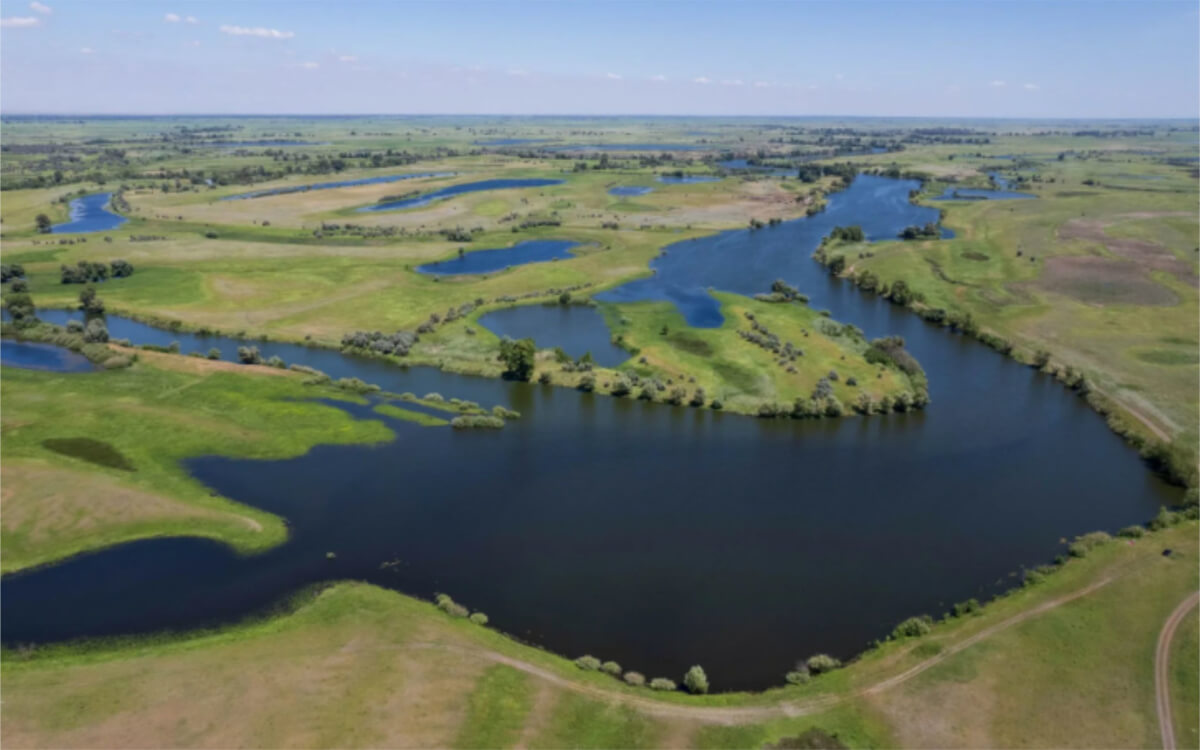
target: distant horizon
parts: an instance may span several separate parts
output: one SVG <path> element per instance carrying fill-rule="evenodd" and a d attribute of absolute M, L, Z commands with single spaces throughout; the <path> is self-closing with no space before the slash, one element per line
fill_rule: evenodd
<path fill-rule="evenodd" d="M 0 117 L 38 118 L 92 118 L 101 119 L 180 117 L 215 118 L 223 117 L 272 118 L 318 118 L 327 119 L 369 117 L 470 117 L 539 118 L 603 118 L 608 119 L 631 118 L 664 119 L 813 119 L 879 120 L 952 120 L 975 121 L 1048 122 L 1194 122 L 1200 125 L 1200 112 L 1195 116 L 1018 116 L 984 115 L 858 115 L 836 114 L 696 114 L 604 113 L 433 112 L 355 112 L 333 113 L 274 112 L 8 112 L 0 109 Z"/>

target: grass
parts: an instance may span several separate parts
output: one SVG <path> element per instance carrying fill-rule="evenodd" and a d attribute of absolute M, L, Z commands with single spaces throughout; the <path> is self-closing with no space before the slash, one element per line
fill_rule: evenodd
<path fill-rule="evenodd" d="M 1170 658 L 1170 696 L 1173 709 L 1177 746 L 1186 748 L 1200 746 L 1200 612 L 1194 611 L 1185 619 L 1176 631 Z"/>
<path fill-rule="evenodd" d="M 533 688 L 530 677 L 522 672 L 504 665 L 496 665 L 488 668 L 478 680 L 469 698 L 466 718 L 454 743 L 455 748 L 506 748 L 514 746 L 519 738 L 527 715 L 533 705 Z"/>
<path fill-rule="evenodd" d="M 1 569 L 7 572 L 55 560 L 87 550 L 151 536 L 186 535 L 222 539 L 243 552 L 258 551 L 282 542 L 287 533 L 280 518 L 216 496 L 189 476 L 179 462 L 193 456 L 211 454 L 280 458 L 301 454 L 317 443 L 375 442 L 390 439 L 391 433 L 379 422 L 355 420 L 337 408 L 313 402 L 312 398 L 347 398 L 341 391 L 303 386 L 299 377 L 256 375 L 226 363 L 143 353 L 132 368 L 89 373 L 61 374 L 4 368 L 0 389 L 4 404 L 0 420 L 4 443 L 5 481 L 4 516 L 0 531 L 4 552 Z M 97 487 L 89 491 L 86 477 L 94 477 Z"/>

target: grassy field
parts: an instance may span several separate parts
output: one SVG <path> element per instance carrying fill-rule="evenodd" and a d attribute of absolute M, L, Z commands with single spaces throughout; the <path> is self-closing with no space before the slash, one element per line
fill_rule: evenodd
<path fill-rule="evenodd" d="M 696 697 L 639 690 L 445 613 L 428 604 L 364 584 L 344 583 L 298 597 L 291 613 L 208 633 L 108 646 L 62 647 L 5 655 L 2 741 L 10 747 L 160 746 L 623 747 L 756 747 L 817 730 L 847 746 L 1068 747 L 1145 747 L 1157 742 L 1152 659 L 1159 628 L 1173 607 L 1197 586 L 1197 524 L 1188 522 L 1131 542 L 1120 540 L 1101 545 L 1043 581 L 996 601 L 977 614 L 936 626 L 930 635 L 885 644 L 851 665 L 802 685 L 760 693 Z M 1183 640 L 1178 654 L 1186 659 L 1194 641 Z"/>
<path fill-rule="evenodd" d="M 385 441 L 393 434 L 380 422 L 357 420 L 340 410 L 312 399 L 349 399 L 342 390 L 304 386 L 299 375 L 269 368 L 241 368 L 231 364 L 142 351 L 132 368 L 64 375 L 4 367 L 0 387 L 4 407 L 0 420 L 4 444 L 4 484 L 0 542 L 3 546 L 2 569 L 6 572 L 52 561 L 86 550 L 151 536 L 203 536 L 222 540 L 244 552 L 258 551 L 282 542 L 287 534 L 281 518 L 219 497 L 190 477 L 179 461 L 192 456 L 214 454 L 277 458 L 300 455 L 316 444 Z M 78 441 L 61 448 L 59 440 Z"/>

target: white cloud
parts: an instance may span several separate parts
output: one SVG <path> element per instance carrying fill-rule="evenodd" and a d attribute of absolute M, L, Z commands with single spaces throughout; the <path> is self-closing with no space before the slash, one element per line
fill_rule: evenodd
<path fill-rule="evenodd" d="M 52 8 L 36 0 L 32 1 L 29 7 L 36 12 L 46 15 L 52 14 Z"/>
<path fill-rule="evenodd" d="M 1023 88 L 1027 90 L 1034 91 L 1041 89 L 1037 84 L 1031 83 L 1024 83 Z"/>
<path fill-rule="evenodd" d="M 279 39 L 289 39 L 295 36 L 294 32 L 262 27 L 246 27 L 231 25 L 223 25 L 218 28 L 223 33 L 236 36 L 252 36 L 264 38 Z"/>
<path fill-rule="evenodd" d="M 611 80 L 622 80 L 622 75 L 610 72 L 608 72 L 605 77 Z"/>
<path fill-rule="evenodd" d="M 667 81 L 667 77 L 662 74 L 656 74 L 658 75 L 651 76 L 650 80 L 657 82 L 663 82 Z"/>
<path fill-rule="evenodd" d="M 338 61 L 345 63 L 352 63 L 357 62 L 357 57 L 352 55 L 343 55 L 338 57 Z"/>
<path fill-rule="evenodd" d="M 727 79 L 721 81 L 722 85 L 731 86 L 741 86 L 745 83 L 740 79 Z"/>
<path fill-rule="evenodd" d="M 189 15 L 184 19 L 186 23 L 195 25 L 199 23 L 198 19 L 194 16 Z"/>
<path fill-rule="evenodd" d="M 22 28 L 35 27 L 40 25 L 40 19 L 33 17 L 10 17 L 6 18 L 0 18 L 0 28 Z"/>
<path fill-rule="evenodd" d="M 164 17 L 164 22 L 171 23 L 177 23 L 182 20 L 180 16 L 174 13 L 167 13 Z"/>
<path fill-rule="evenodd" d="M 702 76 L 693 79 L 693 82 L 698 84 L 705 85 L 709 84 L 711 81 L 709 78 Z"/>
<path fill-rule="evenodd" d="M 299 64 L 299 67 L 310 70 L 320 68 L 319 63 L 311 61 L 307 61 Z"/>
<path fill-rule="evenodd" d="M 81 54 L 85 54 L 86 55 L 91 54 L 95 51 L 91 48 L 89 47 L 83 47 L 80 51 Z"/>
<path fill-rule="evenodd" d="M 1007 83 L 1003 80 L 994 80 L 989 83 L 989 86 L 998 88 L 1007 86 Z"/>

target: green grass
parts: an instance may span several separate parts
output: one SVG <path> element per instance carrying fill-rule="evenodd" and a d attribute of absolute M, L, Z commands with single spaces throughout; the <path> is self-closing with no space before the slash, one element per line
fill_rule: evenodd
<path fill-rule="evenodd" d="M 546 726 L 530 740 L 530 748 L 595 748 L 599 750 L 607 748 L 654 748 L 662 730 L 660 722 L 650 719 L 626 706 L 615 706 L 570 693 L 564 693 L 559 696 Z"/>
<path fill-rule="evenodd" d="M 487 669 L 477 682 L 468 702 L 468 714 L 454 743 L 455 748 L 508 748 L 516 744 L 533 703 L 533 688 L 530 677 L 525 673 L 504 665 L 496 665 Z"/>
<path fill-rule="evenodd" d="M 382 415 L 406 421 L 410 421 L 423 426 L 444 426 L 449 424 L 448 420 L 442 419 L 423 413 L 398 407 L 391 404 L 382 404 L 375 407 L 373 411 Z"/>
<path fill-rule="evenodd" d="M 341 391 L 303 386 L 298 377 L 252 376 L 210 368 L 206 362 L 177 357 L 144 355 L 132 368 L 89 373 L 63 374 L 5 368 L 0 385 L 5 466 L 25 460 L 66 470 L 72 476 L 82 471 L 98 472 L 106 484 L 84 508 L 78 504 L 84 488 L 71 485 L 70 492 L 37 500 L 45 490 L 40 468 L 23 484 L 14 473 L 5 508 L 6 521 L 1 530 L 4 572 L 56 560 L 82 551 L 149 536 L 188 535 L 220 539 L 247 553 L 279 544 L 287 533 L 279 518 L 217 496 L 189 476 L 179 461 L 194 456 L 214 454 L 259 458 L 282 458 L 301 454 L 318 443 L 374 442 L 390 439 L 392 433 L 379 422 L 355 420 L 337 408 L 314 402 L 314 398 L 346 399 Z M 141 499 L 159 498 L 145 514 L 120 505 L 126 491 Z M 33 529 L 16 521 L 29 520 L 24 510 L 42 520 Z M 61 503 L 63 516 L 58 518 L 45 503 Z"/>
<path fill-rule="evenodd" d="M 1200 747 L 1200 614 L 1194 609 L 1176 631 L 1170 658 L 1170 695 L 1174 718 L 1177 744 L 1180 748 Z"/>

